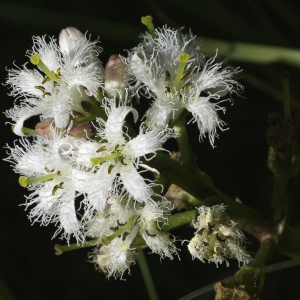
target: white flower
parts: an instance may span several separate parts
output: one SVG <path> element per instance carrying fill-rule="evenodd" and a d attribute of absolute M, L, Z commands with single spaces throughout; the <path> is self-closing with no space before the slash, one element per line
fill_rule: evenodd
<path fill-rule="evenodd" d="M 144 42 L 134 49 L 131 55 L 126 61 L 129 71 L 137 81 L 142 81 L 145 95 L 154 98 L 151 108 L 146 112 L 147 123 L 152 126 L 156 127 L 169 125 L 170 121 L 181 115 L 182 111 L 186 109 L 192 113 L 194 117 L 193 121 L 197 122 L 200 132 L 200 140 L 208 133 L 211 144 L 213 145 L 217 126 L 223 131 L 224 122 L 219 119 L 218 111 L 226 112 L 224 108 L 219 105 L 223 101 L 214 102 L 229 93 L 234 93 L 239 94 L 243 88 L 235 79 L 240 70 L 229 68 L 222 69 L 222 63 L 214 63 L 215 57 L 206 61 L 200 50 L 199 41 L 195 36 L 190 35 L 190 38 L 179 31 L 175 31 L 164 27 L 163 29 L 154 31 L 159 38 L 153 39 L 149 34 L 145 36 Z M 191 55 L 185 67 L 178 85 L 174 87 L 174 81 L 177 75 L 180 63 L 178 59 L 181 52 Z"/>
<path fill-rule="evenodd" d="M 113 239 L 109 245 L 96 248 L 94 253 L 90 254 L 92 261 L 91 262 L 95 263 L 97 268 L 98 269 L 106 274 L 108 278 L 112 276 L 117 277 L 122 277 L 125 271 L 130 269 L 130 266 L 134 261 L 136 255 L 135 254 L 130 247 L 130 245 L 135 237 L 139 230 L 139 225 L 134 225 L 130 231 L 124 236 L 124 233 L 121 238 L 117 238 Z"/>
<path fill-rule="evenodd" d="M 96 128 L 98 132 L 96 136 L 102 140 L 99 143 L 94 141 L 81 141 L 77 151 L 78 162 L 84 166 L 92 169 L 89 177 L 85 180 L 83 190 L 89 194 L 87 200 L 90 206 L 89 212 L 86 214 L 91 214 L 95 208 L 100 214 L 104 210 L 107 200 L 111 194 L 121 194 L 140 203 L 144 203 L 153 202 L 152 197 L 154 193 L 152 189 L 153 184 L 150 180 L 146 180 L 140 175 L 139 168 L 140 157 L 144 157 L 147 161 L 146 155 L 151 154 L 155 155 L 157 150 L 164 150 L 161 145 L 169 138 L 175 136 L 173 130 L 166 128 L 159 128 L 152 130 L 146 128 L 142 125 L 140 128 L 140 133 L 134 138 L 129 137 L 123 129 L 126 115 L 131 111 L 134 116 L 134 120 L 137 121 L 138 115 L 137 111 L 133 108 L 122 103 L 122 99 L 117 100 L 121 102 L 118 106 L 116 98 L 110 99 L 105 98 L 105 109 L 108 116 L 107 122 L 98 118 L 97 121 L 99 128 Z M 117 190 L 121 188 L 121 191 Z"/>
<path fill-rule="evenodd" d="M 6 116 L 12 119 L 16 124 L 14 130 L 16 134 L 24 136 L 22 129 L 24 121 L 34 115 L 41 115 L 42 119 L 54 117 L 56 127 L 61 128 L 67 128 L 72 111 L 85 113 L 81 106 L 82 101 L 91 101 L 88 96 L 96 96 L 98 90 L 102 85 L 104 70 L 97 56 L 101 49 L 93 42 L 84 37 L 75 39 L 70 38 L 68 42 L 68 51 L 60 49 L 53 38 L 47 43 L 45 37 L 33 37 L 34 46 L 31 51 L 28 51 L 28 56 L 38 55 L 45 67 L 52 75 L 41 74 L 38 69 L 28 69 L 26 64 L 21 68 L 9 70 L 8 77 L 6 84 L 11 86 L 12 90 L 10 94 L 20 100 L 20 104 L 11 109 L 6 112 Z M 52 81 L 48 76 L 52 77 Z"/>
<path fill-rule="evenodd" d="M 45 139 L 41 137 L 36 138 L 32 146 L 27 139 L 22 139 L 21 143 L 22 147 L 15 144 L 15 148 L 10 148 L 10 155 L 6 160 L 12 163 L 16 172 L 26 176 L 19 179 L 22 186 L 28 185 L 28 189 L 33 192 L 27 197 L 27 203 L 25 204 L 27 208 L 34 206 L 29 213 L 29 217 L 32 222 L 39 222 L 46 227 L 50 223 L 56 224 L 58 228 L 54 236 L 61 232 L 68 241 L 73 234 L 79 243 L 84 240 L 84 236 L 81 230 L 82 226 L 81 222 L 77 219 L 77 213 L 75 207 L 75 197 L 81 195 L 77 183 L 77 176 L 76 163 L 73 158 L 73 152 L 77 145 L 77 140 L 69 136 L 65 135 L 65 132 L 59 133 L 52 127 L 50 129 L 51 139 Z"/>
<path fill-rule="evenodd" d="M 238 260 L 239 264 L 241 262 L 245 264 L 251 263 L 252 257 L 246 252 L 244 244 L 246 239 L 243 233 L 236 227 L 236 223 L 228 218 L 224 212 L 226 207 L 222 204 L 211 207 L 202 206 L 198 209 L 199 215 L 196 221 L 192 222 L 196 231 L 195 235 L 189 243 L 188 248 L 193 258 L 197 258 L 203 262 L 205 258 L 209 262 L 214 262 L 217 266 L 224 261 L 229 265 L 227 258 L 233 258 Z"/>

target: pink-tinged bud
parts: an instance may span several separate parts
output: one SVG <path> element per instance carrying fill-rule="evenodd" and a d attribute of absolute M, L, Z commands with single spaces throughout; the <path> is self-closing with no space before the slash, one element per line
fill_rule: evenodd
<path fill-rule="evenodd" d="M 92 138 L 95 136 L 96 132 L 96 130 L 92 124 L 88 123 L 79 123 L 81 124 L 76 124 L 73 126 L 72 127 L 69 132 L 69 135 L 75 138 L 84 138 L 82 139 Z"/>
<path fill-rule="evenodd" d="M 74 40 L 81 39 L 85 37 L 83 33 L 78 30 L 77 28 L 73 27 L 67 27 L 60 32 L 59 37 L 59 43 L 60 47 L 63 52 L 68 52 L 71 41 Z"/>
<path fill-rule="evenodd" d="M 109 60 L 105 68 L 105 93 L 108 97 L 112 98 L 115 96 L 119 97 L 119 96 L 124 94 L 125 90 L 126 85 L 127 87 L 129 76 L 127 72 L 127 68 L 126 64 L 122 61 L 119 55 L 112 55 Z"/>
<path fill-rule="evenodd" d="M 43 137 L 48 139 L 52 139 L 52 135 L 50 129 L 51 125 L 54 129 L 55 127 L 56 129 L 54 119 L 52 118 L 50 119 L 46 119 L 36 124 L 35 129 L 36 134 Z"/>
<path fill-rule="evenodd" d="M 81 105 L 84 111 L 89 114 L 90 112 L 91 114 L 92 107 L 91 103 L 87 101 L 81 101 Z"/>

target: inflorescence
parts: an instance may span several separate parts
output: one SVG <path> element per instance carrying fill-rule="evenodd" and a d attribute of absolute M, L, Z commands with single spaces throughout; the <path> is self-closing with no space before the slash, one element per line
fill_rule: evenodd
<path fill-rule="evenodd" d="M 201 51 L 199 37 L 166 27 L 155 30 L 149 17 L 146 22 L 151 34 L 145 33 L 140 44 L 128 52 L 128 56 L 112 55 L 104 70 L 98 57 L 102 50 L 95 41 L 75 28 L 69 27 L 61 31 L 58 45 L 54 38 L 34 37 L 32 50 L 27 52 L 30 62 L 20 68 L 8 70 L 7 85 L 12 89 L 10 95 L 16 98 L 15 106 L 6 112 L 6 116 L 12 120 L 14 133 L 22 137 L 12 148 L 8 147 L 9 156 L 6 160 L 12 164 L 15 172 L 21 175 L 19 182 L 30 191 L 25 205 L 29 210 L 30 221 L 46 226 L 51 223 L 58 227 L 53 235 L 66 239 L 68 243 L 73 236 L 78 244 L 85 243 L 92 238 L 96 247 L 89 255 L 91 262 L 108 276 L 122 277 L 136 258 L 136 249 L 132 246 L 135 238 L 141 237 L 152 252 L 171 259 L 178 254 L 174 236 L 161 230 L 173 209 L 173 204 L 160 194 L 161 186 L 142 174 L 147 163 L 160 151 L 168 151 L 162 146 L 169 138 L 179 138 L 179 134 L 174 132 L 173 127 L 186 110 L 192 114 L 191 122 L 198 124 L 200 141 L 207 135 L 213 147 L 218 128 L 224 130 L 224 123 L 218 114 L 226 111 L 222 104 L 234 94 L 240 94 L 243 88 L 236 80 L 240 71 L 215 62 L 216 56 L 208 59 Z M 225 206 L 198 208 L 200 215 L 193 224 L 196 230 L 195 236 L 189 243 L 188 247 L 193 257 L 218 263 L 227 262 L 227 258 L 235 258 L 246 264 L 251 260 L 244 247 L 244 237 L 234 221 L 222 217 Z M 152 100 L 136 135 L 124 119 L 131 113 L 135 123 L 140 119 L 132 98 L 144 96 Z M 37 115 L 41 118 L 34 131 L 23 127 L 25 120 Z M 80 211 L 75 209 L 75 201 L 80 202 Z"/>

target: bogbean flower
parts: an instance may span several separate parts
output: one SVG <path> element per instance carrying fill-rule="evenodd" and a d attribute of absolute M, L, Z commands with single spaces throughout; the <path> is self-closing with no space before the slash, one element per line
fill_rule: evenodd
<path fill-rule="evenodd" d="M 171 239 L 169 234 L 162 231 L 156 230 L 153 226 L 154 221 L 160 226 L 167 223 L 167 217 L 170 213 L 173 208 L 171 202 L 164 200 L 158 203 L 148 203 L 143 207 L 139 211 L 140 218 L 139 219 L 139 223 L 141 226 L 140 232 L 142 236 L 146 243 L 153 252 L 159 254 L 161 258 L 168 257 L 173 260 L 173 254 L 178 255 L 176 246 L 174 245 L 175 239 Z"/>
<path fill-rule="evenodd" d="M 129 58 L 125 60 L 128 66 L 129 71 L 137 81 L 142 81 L 144 94 L 154 98 L 154 100 L 146 114 L 147 122 L 150 126 L 159 127 L 174 123 L 185 109 L 192 113 L 194 122 L 197 122 L 200 132 L 200 140 L 208 133 L 211 144 L 214 145 L 214 137 L 217 136 L 216 128 L 223 129 L 224 122 L 219 118 L 218 111 L 225 112 L 225 108 L 220 106 L 222 101 L 217 101 L 223 96 L 234 93 L 239 94 L 243 87 L 235 79 L 240 70 L 227 67 L 222 70 L 222 63 L 215 63 L 215 57 L 206 60 L 200 49 L 199 43 L 199 39 L 192 35 L 183 35 L 181 31 L 175 31 L 163 26 L 163 29 L 157 29 L 155 38 L 148 34 L 144 35 L 144 40 L 138 47 L 134 48 Z"/>
<path fill-rule="evenodd" d="M 31 51 L 26 52 L 32 63 L 39 68 L 29 69 L 26 64 L 21 68 L 13 69 L 9 70 L 8 77 L 6 84 L 12 87 L 11 95 L 21 102 L 6 112 L 6 116 L 16 122 L 14 129 L 15 133 L 21 136 L 25 135 L 22 130 L 24 121 L 34 115 L 41 115 L 41 119 L 54 118 L 56 127 L 61 128 L 67 128 L 70 118 L 74 111 L 84 113 L 81 103 L 83 101 L 91 101 L 89 96 L 97 96 L 97 91 L 102 85 L 104 71 L 102 65 L 97 56 L 102 49 L 96 45 L 98 41 L 92 42 L 77 30 L 77 35 L 67 35 L 67 29 L 61 33 L 60 40 L 61 47 L 58 46 L 54 38 L 49 38 L 49 42 L 46 42 L 46 37 L 34 37 L 33 40 L 34 45 Z"/>
<path fill-rule="evenodd" d="M 227 266 L 229 265 L 228 258 L 237 259 L 239 263 L 247 264 L 251 262 L 252 259 L 245 249 L 245 236 L 237 227 L 236 223 L 227 217 L 225 211 L 226 207 L 222 204 L 211 207 L 202 206 L 198 208 L 199 215 L 196 221 L 193 222 L 193 225 L 196 230 L 194 238 L 189 242 L 188 248 L 193 258 L 197 258 L 203 262 L 205 262 L 205 258 L 209 262 L 214 262 L 218 266 L 219 263 L 226 262 Z"/>
<path fill-rule="evenodd" d="M 90 169 L 87 179 L 82 181 L 82 188 L 89 194 L 87 201 L 90 208 L 86 213 L 88 217 L 96 210 L 99 214 L 104 211 L 107 198 L 112 194 L 116 194 L 116 190 L 122 187 L 120 192 L 124 197 L 133 198 L 136 202 L 143 203 L 153 202 L 152 196 L 155 194 L 152 189 L 153 183 L 149 180 L 144 179 L 138 170 L 141 157 L 147 160 L 146 155 L 150 154 L 155 155 L 157 150 L 163 150 L 162 145 L 168 138 L 175 137 L 173 130 L 168 128 L 158 128 L 151 130 L 141 125 L 139 134 L 132 139 L 123 128 L 126 116 L 129 112 L 133 113 L 135 123 L 138 118 L 138 114 L 136 110 L 115 97 L 112 99 L 104 98 L 105 110 L 108 117 L 106 121 L 102 119 L 98 118 L 94 124 L 98 132 L 96 137 L 100 142 L 92 141 L 82 141 L 77 151 L 78 163 Z"/>
<path fill-rule="evenodd" d="M 32 192 L 28 197 L 25 205 L 27 209 L 31 208 L 29 215 L 30 220 L 34 223 L 39 222 L 46 227 L 50 222 L 56 224 L 58 228 L 54 236 L 61 232 L 63 237 L 69 240 L 72 234 L 76 237 L 77 241 L 83 241 L 84 237 L 81 230 L 82 224 L 77 218 L 74 201 L 76 196 L 81 194 L 78 188 L 76 172 L 81 172 L 76 168 L 76 164 L 73 154 L 79 141 L 67 135 L 63 132 L 56 131 L 52 126 L 50 130 L 51 139 L 47 139 L 38 136 L 32 145 L 25 137 L 21 142 L 21 147 L 15 144 L 15 148 L 9 148 L 10 152 L 10 156 L 6 159 L 14 165 L 14 171 L 22 175 L 19 180 L 21 186 L 26 187 Z"/>
<path fill-rule="evenodd" d="M 93 253 L 90 253 L 90 258 L 92 263 L 95 263 L 97 269 L 105 274 L 108 278 L 112 276 L 117 277 L 122 277 L 125 271 L 130 269 L 130 265 L 135 261 L 136 255 L 133 250 L 130 246 L 133 240 L 136 236 L 139 230 L 140 226 L 138 225 L 132 225 L 128 231 L 123 233 L 122 237 L 118 237 L 112 240 L 112 242 L 108 245 L 97 246 Z"/>

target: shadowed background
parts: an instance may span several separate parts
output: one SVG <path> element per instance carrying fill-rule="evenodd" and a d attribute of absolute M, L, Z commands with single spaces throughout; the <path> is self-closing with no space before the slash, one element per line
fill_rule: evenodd
<path fill-rule="evenodd" d="M 187 30 L 191 28 L 194 34 L 208 38 L 205 42 L 209 53 L 209 39 L 218 40 L 294 48 L 299 48 L 300 21 L 295 1 L 274 1 L 270 0 L 228 1 L 215 0 L 209 1 L 190 0 L 184 1 L 174 0 L 146 1 L 122 0 L 73 3 L 74 1 L 19 1 L 0 1 L 1 43 L 1 82 L 5 81 L 7 74 L 5 67 L 12 68 L 14 60 L 18 67 L 28 61 L 24 53 L 33 46 L 31 36 L 47 35 L 57 37 L 62 28 L 73 26 L 92 35 L 92 39 L 99 37 L 104 51 L 99 56 L 105 66 L 111 54 L 127 54 L 123 50 L 133 48 L 139 41 L 138 35 L 146 30 L 140 21 L 141 16 L 152 14 L 156 28 L 165 24 L 178 28 L 184 25 Z M 37 224 L 31 225 L 21 204 L 25 202 L 24 194 L 29 193 L 18 184 L 18 175 L 13 173 L 8 163 L 1 162 L 1 180 L 0 225 L 1 231 L 0 254 L 0 299 L 120 299 L 147 299 L 146 289 L 138 265 L 131 267 L 131 276 L 126 274 L 123 281 L 112 279 L 108 281 L 103 274 L 94 271 L 93 265 L 86 262 L 88 249 L 72 251 L 59 256 L 55 256 L 53 248 L 56 243 L 64 243 L 57 238 L 50 240 L 55 230 L 54 226 L 42 227 Z M 272 175 L 265 165 L 268 150 L 266 135 L 268 114 L 283 109 L 279 72 L 282 68 L 290 73 L 290 88 L 292 99 L 292 111 L 300 111 L 299 89 L 300 71 L 293 62 L 287 63 L 280 61 L 269 64 L 231 60 L 229 54 L 225 54 L 220 60 L 228 58 L 228 65 L 235 67 L 240 66 L 243 70 L 241 82 L 245 86 L 244 99 L 235 97 L 234 107 L 227 103 L 226 115 L 220 117 L 228 124 L 229 130 L 222 133 L 212 149 L 207 138 L 203 143 L 198 143 L 198 131 L 194 123 L 188 126 L 190 140 L 198 156 L 198 166 L 212 176 L 217 187 L 233 198 L 237 197 L 250 206 L 265 210 L 272 191 Z M 195 290 L 234 274 L 238 268 L 237 261 L 231 260 L 229 269 L 224 264 L 217 268 L 212 264 L 204 264 L 197 260 L 192 261 L 186 245 L 181 246 L 180 261 L 176 258 L 172 261 L 166 259 L 161 262 L 158 255 L 146 255 L 160 299 L 177 299 Z M 299 267 L 267 274 L 261 299 L 298 299 Z M 294 178 L 293 187 L 295 201 L 292 219 L 292 225 L 300 229 L 299 214 L 300 179 L 299 175 Z M 2 114 L 1 132 L 3 145 L 7 143 L 12 147 L 15 137 L 8 125 L 4 126 L 5 118 Z M 1 110 L 5 111 L 13 106 L 13 98 L 6 95 L 9 91 L 6 86 L 1 86 Z M 195 231 L 187 226 L 173 231 L 174 235 L 189 240 Z M 252 244 L 248 244 L 249 251 L 256 252 L 259 243 L 247 235 Z M 275 255 L 274 262 L 288 259 L 282 255 Z M 213 299 L 213 292 L 198 298 Z M 1 150 L 2 158 L 6 157 L 5 150 Z"/>

